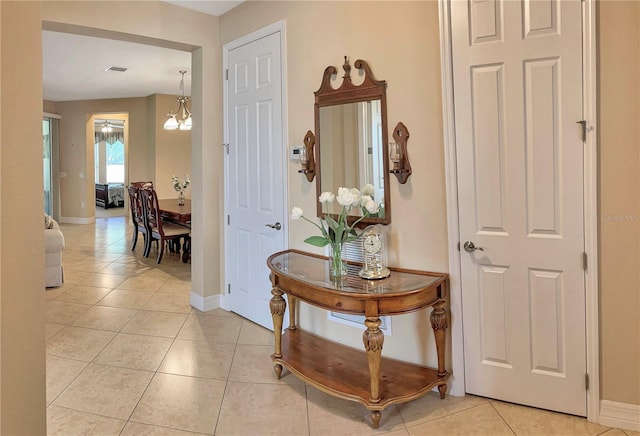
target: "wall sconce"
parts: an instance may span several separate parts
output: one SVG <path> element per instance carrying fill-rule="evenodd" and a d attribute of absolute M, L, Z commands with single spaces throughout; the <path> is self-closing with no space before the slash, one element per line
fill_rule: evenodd
<path fill-rule="evenodd" d="M 315 166 L 314 153 L 315 135 L 309 130 L 304 137 L 304 147 L 300 151 L 300 161 L 302 169 L 297 172 L 304 174 L 309 182 L 312 182 L 315 176 Z"/>
<path fill-rule="evenodd" d="M 407 142 L 410 135 L 405 125 L 401 122 L 399 122 L 394 129 L 393 136 L 395 143 L 391 143 L 389 149 L 389 157 L 393 164 L 393 169 L 390 170 L 390 173 L 396 175 L 400 184 L 405 184 L 412 172 L 407 153 Z"/>

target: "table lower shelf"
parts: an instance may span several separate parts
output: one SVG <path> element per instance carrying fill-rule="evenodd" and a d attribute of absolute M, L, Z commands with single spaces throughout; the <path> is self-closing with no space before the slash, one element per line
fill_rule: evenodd
<path fill-rule="evenodd" d="M 366 353 L 319 337 L 298 329 L 286 331 L 282 336 L 282 357 L 271 356 L 274 363 L 282 365 L 294 374 L 311 385 L 334 396 L 359 402 L 371 410 L 382 410 L 392 404 L 413 400 L 429 392 L 437 385 L 445 385 L 450 376 L 450 372 L 440 378 L 437 374 L 437 370 L 430 368 L 386 358 L 381 358 L 380 373 L 380 401 L 375 403 L 370 401 L 370 380 Z"/>

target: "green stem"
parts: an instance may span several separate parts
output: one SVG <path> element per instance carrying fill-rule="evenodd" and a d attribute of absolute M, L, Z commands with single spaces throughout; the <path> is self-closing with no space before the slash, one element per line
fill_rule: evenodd
<path fill-rule="evenodd" d="M 316 222 L 310 220 L 303 215 L 302 214 L 302 218 L 315 226 L 322 232 L 323 236 L 327 237 L 327 233 L 323 226 L 318 225 Z"/>

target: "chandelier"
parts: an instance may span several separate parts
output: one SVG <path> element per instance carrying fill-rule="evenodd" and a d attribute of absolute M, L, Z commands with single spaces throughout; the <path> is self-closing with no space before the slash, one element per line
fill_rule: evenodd
<path fill-rule="evenodd" d="M 168 114 L 168 118 L 164 124 L 164 130 L 191 130 L 192 124 L 191 112 L 187 105 L 191 101 L 190 97 L 184 97 L 184 76 L 187 71 L 185 70 L 180 70 L 179 72 L 182 76 L 180 83 L 181 96 L 177 98 L 179 106 L 176 112 L 171 112 Z"/>

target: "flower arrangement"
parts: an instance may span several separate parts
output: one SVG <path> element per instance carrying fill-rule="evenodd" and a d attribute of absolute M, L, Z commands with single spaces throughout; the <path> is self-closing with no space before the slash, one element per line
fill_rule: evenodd
<path fill-rule="evenodd" d="M 336 197 L 332 192 L 324 192 L 319 196 L 319 200 L 325 213 L 324 217 L 319 219 L 319 223 L 310 220 L 303 215 L 303 210 L 298 207 L 293 207 L 291 213 L 291 220 L 302 218 L 314 225 L 320 230 L 321 236 L 316 235 L 307 238 L 304 242 L 319 247 L 330 245 L 332 250 L 330 269 L 330 274 L 335 277 L 345 276 L 347 272 L 342 259 L 342 244 L 355 240 L 359 236 L 355 229 L 358 223 L 366 217 L 377 214 L 380 209 L 380 204 L 373 200 L 374 188 L 371 184 L 367 184 L 360 190 L 353 188 L 339 187 Z M 335 199 L 342 208 L 336 219 L 327 212 L 328 207 Z M 362 214 L 349 226 L 347 218 L 350 211 L 355 208 L 361 208 Z"/>
<path fill-rule="evenodd" d="M 185 201 L 184 191 L 189 185 L 191 181 L 189 176 L 185 175 L 182 181 L 175 175 L 173 175 L 171 180 L 174 188 L 179 193 L 178 200 L 178 205 L 184 205 Z"/>
<path fill-rule="evenodd" d="M 173 175 L 171 180 L 174 188 L 177 191 L 181 193 L 188 187 L 191 181 L 188 175 L 185 175 L 184 179 L 181 182 L 180 179 L 175 175 Z"/>

